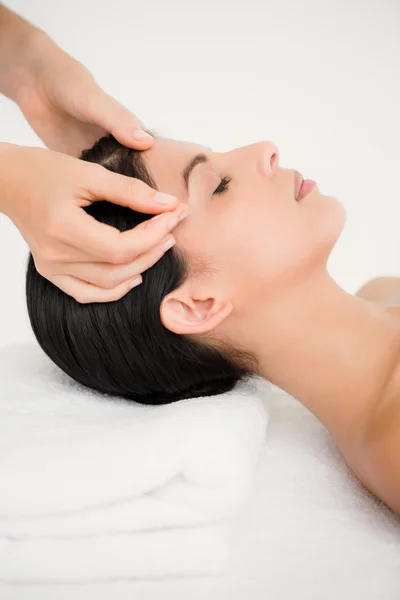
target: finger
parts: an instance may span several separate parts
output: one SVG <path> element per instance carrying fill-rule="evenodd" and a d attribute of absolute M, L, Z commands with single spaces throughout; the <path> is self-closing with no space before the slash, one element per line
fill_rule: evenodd
<path fill-rule="evenodd" d="M 153 137 L 144 130 L 144 126 L 137 116 L 112 97 L 99 88 L 96 91 L 91 99 L 88 118 L 95 124 L 101 127 L 111 134 L 122 144 L 129 147 L 141 150 L 149 149 L 152 146 L 154 141 Z"/>
<path fill-rule="evenodd" d="M 85 304 L 89 303 L 108 302 L 117 300 L 121 298 L 143 281 L 140 275 L 137 281 L 126 282 L 112 289 L 104 289 L 67 275 L 61 276 L 54 276 L 49 280 L 60 289 L 80 303 Z"/>
<path fill-rule="evenodd" d="M 182 204 L 174 211 L 163 214 L 148 220 L 125 232 L 121 232 L 116 228 L 98 221 L 93 217 L 78 207 L 79 213 L 76 217 L 63 221 L 63 241 L 73 245 L 81 250 L 86 251 L 87 255 L 103 262 L 108 262 L 114 264 L 130 262 L 139 255 L 147 251 L 158 243 L 178 224 L 180 216 L 187 214 L 187 205 Z"/>
<path fill-rule="evenodd" d="M 130 263 L 122 265 L 111 265 L 108 263 L 76 262 L 72 263 L 62 263 L 61 267 L 65 275 L 69 275 L 73 277 L 101 288 L 112 289 L 125 283 L 127 284 L 136 277 L 154 265 L 174 244 L 176 240 L 171 236 L 169 236 L 149 251 L 139 256 Z M 172 242 L 167 244 L 170 240 Z"/>
<path fill-rule="evenodd" d="M 164 210 L 171 210 L 177 206 L 179 201 L 176 197 L 169 194 L 158 192 L 139 179 L 115 173 L 98 164 L 92 164 L 88 163 L 84 165 L 89 179 L 87 184 L 89 193 L 97 200 L 105 200 L 143 213 L 160 212 Z"/>

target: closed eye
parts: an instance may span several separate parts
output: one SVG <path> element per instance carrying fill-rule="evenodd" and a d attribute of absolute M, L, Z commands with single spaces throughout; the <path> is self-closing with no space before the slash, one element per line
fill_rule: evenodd
<path fill-rule="evenodd" d="M 214 194 L 220 194 L 228 190 L 230 181 L 231 181 L 231 178 L 227 177 L 223 177 L 220 183 L 213 193 Z"/>

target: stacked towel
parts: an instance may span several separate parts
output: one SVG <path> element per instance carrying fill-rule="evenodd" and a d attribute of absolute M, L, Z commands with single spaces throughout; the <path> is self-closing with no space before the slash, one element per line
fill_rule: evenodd
<path fill-rule="evenodd" d="M 147 406 L 96 393 L 74 382 L 51 362 L 35 342 L 6 347 L 0 353 L 0 580 L 14 582 L 46 582 L 98 580 L 120 577 L 139 578 L 220 573 L 227 568 L 234 517 L 250 494 L 268 423 L 268 384 L 259 377 L 240 383 L 230 392 L 216 396 L 182 400 L 168 405 Z"/>

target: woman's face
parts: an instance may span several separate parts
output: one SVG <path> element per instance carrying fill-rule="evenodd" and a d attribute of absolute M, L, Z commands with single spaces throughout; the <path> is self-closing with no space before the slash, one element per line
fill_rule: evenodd
<path fill-rule="evenodd" d="M 177 241 L 177 246 L 182 246 L 191 257 L 204 258 L 211 269 L 207 276 L 208 285 L 212 285 L 214 291 L 230 298 L 236 308 L 248 309 L 256 302 L 264 303 L 277 294 L 289 293 L 291 286 L 307 277 L 314 268 L 324 266 L 344 226 L 345 212 L 342 204 L 334 198 L 321 194 L 317 186 L 298 203 L 295 199 L 295 171 L 280 167 L 278 149 L 271 142 L 261 142 L 221 153 L 215 152 L 197 144 L 157 138 L 151 149 L 143 152 L 143 158 L 160 191 L 172 194 L 188 204 L 190 213 L 172 232 Z M 197 164 L 191 169 L 186 186 L 183 174 L 193 159 L 198 155 Z"/>

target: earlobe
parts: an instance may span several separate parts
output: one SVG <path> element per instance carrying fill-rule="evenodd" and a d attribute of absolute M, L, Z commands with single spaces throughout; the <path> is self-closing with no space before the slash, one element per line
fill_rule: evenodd
<path fill-rule="evenodd" d="M 212 330 L 228 316 L 233 308 L 233 303 L 229 300 L 221 300 L 214 298 L 208 298 L 204 300 L 197 299 L 187 296 L 183 290 L 176 290 L 164 298 L 160 307 L 160 317 L 164 327 L 177 334 L 186 334 L 205 333 Z"/>

